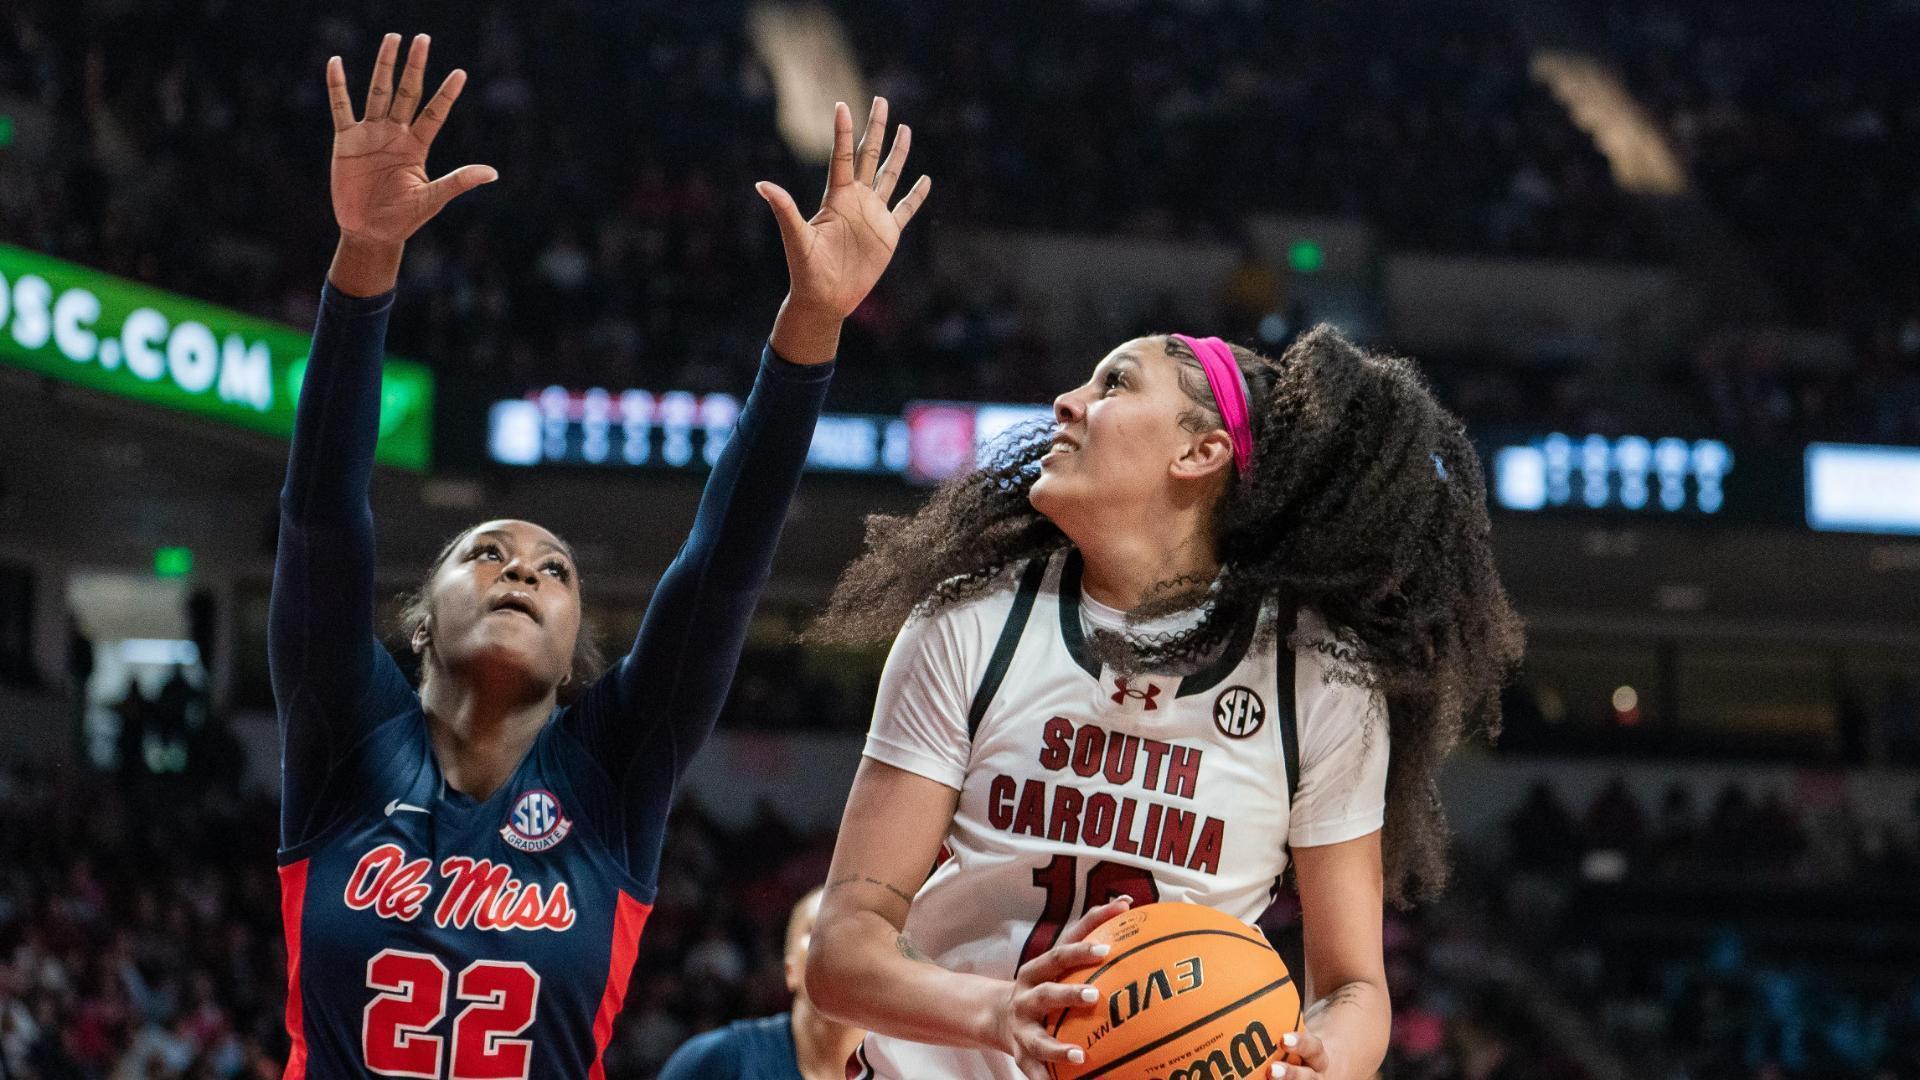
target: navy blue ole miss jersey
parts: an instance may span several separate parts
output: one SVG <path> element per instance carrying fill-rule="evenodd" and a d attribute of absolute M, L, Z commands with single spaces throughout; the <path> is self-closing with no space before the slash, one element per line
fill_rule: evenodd
<path fill-rule="evenodd" d="M 488 1078 L 599 1076 L 599 1056 L 621 1004 L 653 895 L 653 884 L 631 875 L 617 846 L 619 810 L 605 772 L 560 719 L 548 724 L 509 782 L 483 802 L 446 789 L 430 752 L 424 715 L 416 706 L 380 725 L 338 770 L 352 790 L 339 821 L 311 840 L 282 851 L 280 870 L 290 970 L 289 1027 L 298 1031 L 288 1076 L 322 1060 L 314 1076 L 343 1075 L 334 1066 L 356 1063 L 382 1076 Z"/>
<path fill-rule="evenodd" d="M 736 427 L 715 465 L 690 535 L 657 586 L 631 650 L 551 716 L 507 781 L 482 800 L 450 788 L 435 757 L 421 700 L 374 634 L 374 543 L 370 494 L 380 398 L 379 364 L 392 295 L 352 299 L 327 288 L 323 295 L 283 492 L 269 625 L 269 663 L 283 739 L 280 882 L 289 968 L 287 1078 L 412 1077 L 427 1080 L 597 1080 L 656 889 L 659 858 L 676 781 L 708 734 L 722 704 L 811 439 L 832 366 L 791 365 L 768 352 Z M 483 533 L 464 540 L 449 558 L 484 558 Z"/>

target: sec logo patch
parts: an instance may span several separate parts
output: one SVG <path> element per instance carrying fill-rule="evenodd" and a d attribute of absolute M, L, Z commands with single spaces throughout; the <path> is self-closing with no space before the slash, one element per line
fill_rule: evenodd
<path fill-rule="evenodd" d="M 571 831 L 572 823 L 563 813 L 557 799 L 549 792 L 537 788 L 526 792 L 518 798 L 500 835 L 511 846 L 524 852 L 539 852 L 547 850 L 561 842 Z"/>
<path fill-rule="evenodd" d="M 1258 694 L 1245 686 L 1233 686 L 1223 691 L 1216 699 L 1213 709 L 1213 719 L 1217 729 L 1228 738 L 1243 739 L 1252 736 L 1260 730 L 1265 721 L 1265 706 Z"/>

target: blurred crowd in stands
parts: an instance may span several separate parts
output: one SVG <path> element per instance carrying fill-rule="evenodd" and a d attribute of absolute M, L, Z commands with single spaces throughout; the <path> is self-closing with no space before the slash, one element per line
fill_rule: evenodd
<path fill-rule="evenodd" d="M 1920 880 L 1920 788 L 1909 791 L 1909 813 L 1889 819 L 1870 818 L 1844 794 L 1844 779 L 1828 784 L 1803 779 L 1792 794 L 1775 787 L 1757 795 L 1743 779 L 1729 780 L 1705 810 L 1690 787 L 1676 783 L 1649 809 L 1624 779 L 1615 779 L 1579 812 L 1543 781 L 1507 821 L 1507 859 L 1499 885 L 1511 924 L 1533 943 L 1558 992 L 1612 1037 L 1621 1056 L 1638 1075 L 1686 1080 L 1759 1076 L 1773 1080 L 1898 1080 L 1920 1075 L 1920 945 L 1910 934 L 1914 883 Z"/>
<path fill-rule="evenodd" d="M 1607 56 L 1623 70 L 1635 95 L 1664 125 L 1702 192 L 1744 232 L 1787 308 L 1799 319 L 1847 333 L 1859 357 L 1860 417 L 1870 439 L 1920 438 L 1920 76 L 1910 59 L 1920 36 L 1920 10 L 1902 0 L 1861 0 L 1827 8 L 1782 0 L 1573 0 L 1600 32 Z"/>
<path fill-rule="evenodd" d="M 1371 222 L 1391 249 L 1632 260 L 1665 255 L 1655 213 L 1619 189 L 1593 143 L 1528 73 L 1528 48 L 1508 16 L 1461 5 L 1427 33 L 1401 32 L 1431 11 L 1418 3 L 935 5 L 889 0 L 851 0 L 836 6 L 870 82 L 919 133 L 911 169 L 939 177 L 933 201 L 895 271 L 849 327 L 838 407 L 888 409 L 909 398 L 1046 399 L 1095 359 L 1060 355 L 1013 282 L 940 280 L 928 267 L 943 230 L 972 226 L 1236 241 L 1249 213 L 1341 214 Z M 437 167 L 481 160 L 500 168 L 502 184 L 464 199 L 410 245 L 391 345 L 492 393 L 552 384 L 714 390 L 743 386 L 785 281 L 777 235 L 750 184 L 770 178 L 806 194 L 818 184 L 776 133 L 774 83 L 748 43 L 740 0 L 694 5 L 583 0 L 524 6 L 497 1 L 427 14 L 437 72 L 459 63 L 475 77 L 435 150 Z M 29 0 L 0 14 L 0 95 L 25 104 L 15 148 L 0 147 L 0 235 L 36 249 L 296 324 L 307 323 L 333 234 L 324 189 L 328 131 L 320 70 L 328 54 L 345 55 L 357 94 L 386 11 L 360 0 L 293 11 L 210 0 L 164 6 L 89 4 L 87 19 L 47 0 Z M 1912 252 L 1893 218 L 1912 196 L 1893 150 L 1836 164 L 1758 105 L 1732 112 L 1697 83 L 1752 59 L 1686 19 L 1620 0 L 1616 38 L 1716 196 L 1745 221 L 1802 220 L 1815 201 L 1771 169 L 1782 158 L 1886 213 L 1845 222 L 1877 251 Z M 1920 308 L 1910 303 L 1860 336 L 1866 387 L 1849 371 L 1812 375 L 1786 365 L 1777 340 L 1740 330 L 1675 352 L 1666 397 L 1692 433 L 1767 439 L 1826 435 L 1920 438 Z M 1472 421 L 1619 432 L 1646 418 L 1651 395 L 1547 363 L 1512 370 L 1423 355 L 1443 393 Z M 1212 311 L 1153 304 L 1106 321 L 1135 329 L 1215 325 L 1273 350 L 1314 316 L 1289 290 L 1286 267 L 1243 267 Z M 1912 114 L 1881 111 L 1827 136 L 1900 148 Z M 1855 265 L 1911 301 L 1887 258 Z M 1236 310 L 1252 298 L 1273 320 L 1257 335 Z"/>
<path fill-rule="evenodd" d="M 1437 21 L 1418 0 L 1373 0 L 1358 4 L 1185 4 L 925 5 L 892 0 L 854 0 L 841 9 L 878 89 L 909 106 L 928 137 L 928 163 L 952 188 L 950 212 L 964 220 L 1002 227 L 1186 237 L 1232 237 L 1240 217 L 1265 210 L 1358 217 L 1375 223 L 1397 248 L 1607 258 L 1648 258 L 1659 254 L 1656 232 L 1645 213 L 1622 196 L 1594 144 L 1528 74 L 1528 53 L 1503 10 L 1461 3 Z"/>
<path fill-rule="evenodd" d="M 231 786 L 82 783 L 76 776 L 59 783 L 20 771 L 0 774 L 0 978 L 0 1074 L 12 1080 L 148 1080 L 156 1078 L 278 1077 L 286 1042 L 279 1029 L 286 968 L 273 863 L 278 808 L 269 796 L 239 796 Z"/>
<path fill-rule="evenodd" d="M 1701 806 L 1691 785 L 1671 784 L 1654 808 L 1645 807 L 1625 780 L 1614 779 L 1579 814 L 1567 806 L 1553 787 L 1540 782 L 1507 824 L 1507 856 L 1513 870 L 1669 881 L 1736 880 L 1745 884 L 1798 885 L 1920 882 L 1920 788 L 1914 791 L 1909 814 L 1894 820 L 1867 819 L 1845 796 L 1835 796 L 1817 809 L 1775 787 L 1758 795 L 1740 780 L 1726 782 L 1707 809 Z"/>

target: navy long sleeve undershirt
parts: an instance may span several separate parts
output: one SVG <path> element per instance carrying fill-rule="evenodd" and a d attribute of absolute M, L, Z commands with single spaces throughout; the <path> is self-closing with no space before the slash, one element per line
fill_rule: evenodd
<path fill-rule="evenodd" d="M 417 695 L 376 637 L 374 623 L 374 533 L 370 499 L 380 397 L 380 363 L 393 295 L 350 297 L 324 288 L 281 498 L 281 521 L 269 617 L 269 663 L 282 737 L 282 844 L 291 847 L 326 826 L 328 776 L 349 751 L 382 721 L 420 708 Z M 834 365 L 800 366 L 781 360 L 768 349 L 735 430 L 707 483 L 692 530 L 656 589 L 630 651 L 554 719 L 583 742 L 617 787 L 628 863 L 637 874 L 654 867 L 675 781 L 709 734 L 725 697 L 811 441 Z"/>

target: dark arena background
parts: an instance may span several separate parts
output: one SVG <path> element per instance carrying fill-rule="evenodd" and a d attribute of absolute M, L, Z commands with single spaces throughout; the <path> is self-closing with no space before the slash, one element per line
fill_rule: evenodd
<path fill-rule="evenodd" d="M 0 9 L 0 1078 L 278 1077 L 285 1063 L 287 962 L 275 865 L 281 762 L 265 645 L 280 482 L 319 291 L 333 247 L 325 61 L 344 55 L 356 103 L 382 32 L 431 33 L 434 69 L 472 75 L 430 171 L 485 161 L 502 180 L 460 199 L 409 243 L 388 342 L 376 510 L 381 630 L 396 633 L 401 606 L 449 535 L 490 516 L 534 519 L 576 544 L 590 620 L 622 652 L 733 424 L 787 277 L 778 231 L 752 185 L 771 179 L 815 206 L 835 103 L 886 95 L 936 186 L 883 281 L 846 323 L 833 390 L 720 726 L 679 787 L 653 912 L 605 1059 L 607 1077 L 644 1080 L 694 1034 L 788 1008 L 782 940 L 792 903 L 823 879 L 886 653 L 797 643 L 860 544 L 867 513 L 907 511 L 1133 334 L 1197 327 L 1275 356 L 1317 322 L 1413 360 L 1480 449 L 1501 573 L 1528 630 L 1499 740 L 1464 745 L 1441 777 L 1457 875 L 1441 899 L 1385 915 L 1393 1080 L 1890 1080 L 1920 1077 L 1920 73 L 1920 7 L 1911 0 L 1060 0 L 1056 2 L 487 0 L 451 5 L 11 0 Z M 1298 955 L 1297 905 L 1284 893 L 1262 922 L 1285 956 Z"/>

